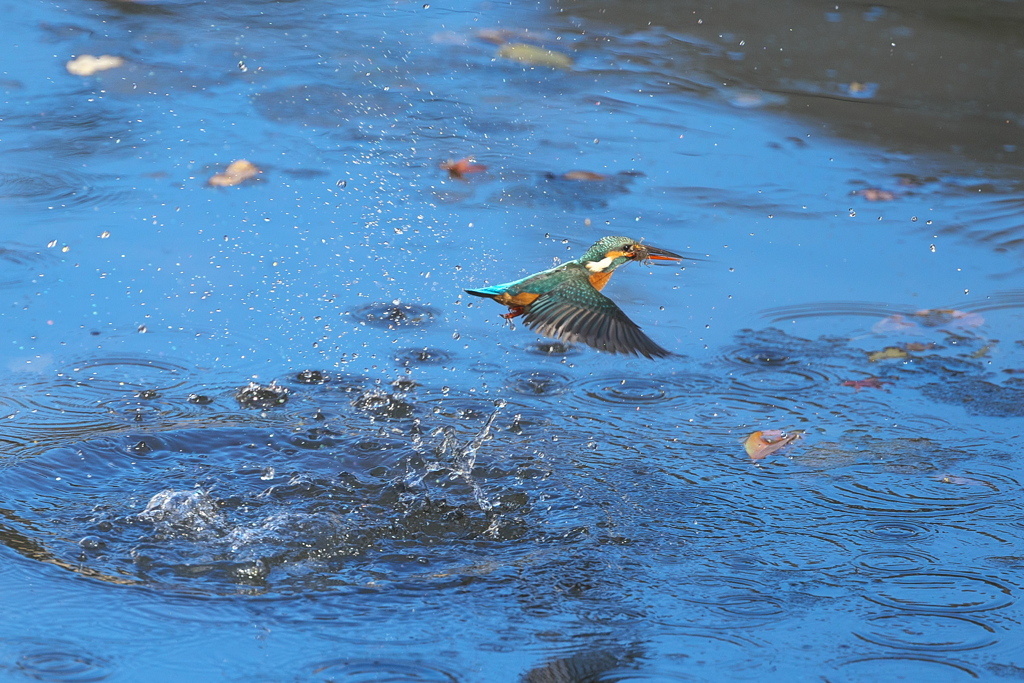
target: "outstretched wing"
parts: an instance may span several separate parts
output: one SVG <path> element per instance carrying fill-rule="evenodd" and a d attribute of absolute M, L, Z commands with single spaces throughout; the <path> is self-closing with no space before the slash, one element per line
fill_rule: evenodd
<path fill-rule="evenodd" d="M 669 356 L 673 354 L 655 343 L 611 300 L 596 290 L 588 280 L 574 278 L 563 283 L 542 295 L 527 308 L 523 320 L 526 325 L 542 335 L 568 342 L 581 342 L 601 351 L 616 353 L 642 355 L 648 358 Z"/>

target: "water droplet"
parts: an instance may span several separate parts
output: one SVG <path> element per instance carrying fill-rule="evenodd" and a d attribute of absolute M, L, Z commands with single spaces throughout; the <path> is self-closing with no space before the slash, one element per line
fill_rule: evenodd
<path fill-rule="evenodd" d="M 48 248 L 52 248 L 56 246 L 57 244 L 57 240 L 51 240 L 47 245 Z"/>
<path fill-rule="evenodd" d="M 142 334 L 147 333 L 148 329 L 145 325 L 140 325 L 137 330 L 138 333 Z"/>
<path fill-rule="evenodd" d="M 917 216 L 913 216 L 911 219 L 912 222 L 916 222 L 918 221 L 918 217 Z"/>
<path fill-rule="evenodd" d="M 501 409 L 507 406 L 507 402 L 504 398 L 501 398 L 494 400 L 493 404 L 497 408 Z"/>
<path fill-rule="evenodd" d="M 933 221 L 931 220 L 930 220 L 926 221 L 927 226 L 928 225 L 931 225 Z"/>
<path fill-rule="evenodd" d="M 850 217 L 856 217 L 856 212 L 852 209 L 850 209 L 849 214 Z"/>
<path fill-rule="evenodd" d="M 70 247 L 67 245 L 66 245 L 62 247 L 61 251 L 64 253 L 66 253 L 70 251 Z"/>
<path fill-rule="evenodd" d="M 345 188 L 347 185 L 347 181 L 343 180 L 339 180 L 336 182 L 336 186 L 340 188 Z"/>
<path fill-rule="evenodd" d="M 934 253 L 935 251 L 936 253 L 936 246 L 935 244 L 931 244 L 930 247 L 930 251 Z"/>
<path fill-rule="evenodd" d="M 276 474 L 275 468 L 272 466 L 267 466 L 261 475 L 261 480 L 267 481 L 271 480 L 275 478 Z"/>
<path fill-rule="evenodd" d="M 456 331 L 457 332 L 453 332 L 452 337 L 453 340 L 459 340 L 461 337 L 460 333 Z"/>
<path fill-rule="evenodd" d="M 427 3 L 423 5 L 423 9 L 428 9 L 430 8 L 430 4 L 428 3 Z"/>
<path fill-rule="evenodd" d="M 111 233 L 110 232 L 105 230 L 100 234 L 100 238 L 103 239 L 109 238 Z"/>
<path fill-rule="evenodd" d="M 89 550 L 93 550 L 101 548 L 104 546 L 104 542 L 97 536 L 84 536 L 79 542 L 79 545 L 83 548 Z"/>
<path fill-rule="evenodd" d="M 447 395 L 450 391 L 450 387 L 446 386 L 441 387 L 441 392 L 443 395 Z"/>

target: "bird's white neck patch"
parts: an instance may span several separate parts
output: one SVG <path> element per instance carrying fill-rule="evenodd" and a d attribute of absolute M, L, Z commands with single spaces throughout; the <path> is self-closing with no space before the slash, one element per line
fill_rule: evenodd
<path fill-rule="evenodd" d="M 608 256 L 599 261 L 595 261 L 587 262 L 585 265 L 588 270 L 595 273 L 604 271 L 612 264 L 615 259 L 610 256 Z"/>

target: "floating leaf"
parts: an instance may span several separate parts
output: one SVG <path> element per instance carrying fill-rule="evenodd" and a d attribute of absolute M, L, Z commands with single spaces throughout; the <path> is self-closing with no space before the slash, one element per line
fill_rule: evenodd
<path fill-rule="evenodd" d="M 473 157 L 467 157 L 457 161 L 449 160 L 440 164 L 440 168 L 448 171 L 451 177 L 463 179 L 466 174 L 482 172 L 487 170 L 487 166 L 476 163 Z"/>
<path fill-rule="evenodd" d="M 887 317 L 872 326 L 872 331 L 876 333 L 900 332 L 913 330 L 918 327 L 917 323 L 910 321 L 902 314 L 897 314 Z"/>
<path fill-rule="evenodd" d="M 981 486 L 992 487 L 989 483 L 984 481 L 950 474 L 946 474 L 935 478 L 936 480 L 942 483 L 964 486 Z"/>
<path fill-rule="evenodd" d="M 979 327 L 985 323 L 984 318 L 981 314 L 949 309 L 923 309 L 908 315 L 896 314 L 885 318 L 872 326 L 872 331 L 876 333 L 901 332 L 923 332 L 923 328 L 935 328 L 951 330 L 961 330 Z"/>
<path fill-rule="evenodd" d="M 847 380 L 842 382 L 842 386 L 847 386 L 852 387 L 857 391 L 863 388 L 870 388 L 881 389 L 886 384 L 890 384 L 893 382 L 875 377 L 870 377 L 860 380 Z"/>
<path fill-rule="evenodd" d="M 102 55 L 98 57 L 87 54 L 83 54 L 74 59 L 67 62 L 66 67 L 67 71 L 74 75 L 85 76 L 89 76 L 99 72 L 119 67 L 124 64 L 124 59 L 118 56 L 106 55 Z"/>
<path fill-rule="evenodd" d="M 509 43 L 501 46 L 498 51 L 498 56 L 531 65 L 567 69 L 573 66 L 572 58 L 562 53 L 522 43 Z"/>
<path fill-rule="evenodd" d="M 803 432 L 795 431 L 788 433 L 781 430 L 763 430 L 754 432 L 748 436 L 744 443 L 744 448 L 751 459 L 760 460 L 780 449 L 801 438 Z"/>
<path fill-rule="evenodd" d="M 607 176 L 594 172 L 579 170 L 573 170 L 562 175 L 562 179 L 574 181 L 585 181 L 598 182 L 607 180 Z"/>
<path fill-rule="evenodd" d="M 902 345 L 905 350 L 911 352 L 917 352 L 936 349 L 939 348 L 937 344 L 932 342 L 925 343 L 919 342 L 909 342 Z"/>
<path fill-rule="evenodd" d="M 512 42 L 541 42 L 554 40 L 555 36 L 549 32 L 545 31 L 539 32 L 526 29 L 481 29 L 475 34 L 478 39 L 493 43 L 499 45 Z"/>
<path fill-rule="evenodd" d="M 872 352 L 868 354 L 868 360 L 871 362 L 875 362 L 887 359 L 902 359 L 907 358 L 911 355 L 907 351 L 901 348 L 893 346 L 889 346 L 879 351 Z"/>
<path fill-rule="evenodd" d="M 220 187 L 237 185 L 263 172 L 249 161 L 243 159 L 232 162 L 224 172 L 213 176 L 208 181 L 210 185 Z"/>
<path fill-rule="evenodd" d="M 890 201 L 894 200 L 896 196 L 893 192 L 877 188 L 867 188 L 867 189 L 855 191 L 854 194 L 861 196 L 868 201 Z"/>
<path fill-rule="evenodd" d="M 971 359 L 979 359 L 987 356 L 989 352 L 996 344 L 995 341 L 987 344 L 977 351 L 969 355 Z"/>
<path fill-rule="evenodd" d="M 914 312 L 913 316 L 920 320 L 920 324 L 926 327 L 954 327 L 959 328 L 978 327 L 984 324 L 984 318 L 980 314 L 950 309 L 925 309 Z"/>

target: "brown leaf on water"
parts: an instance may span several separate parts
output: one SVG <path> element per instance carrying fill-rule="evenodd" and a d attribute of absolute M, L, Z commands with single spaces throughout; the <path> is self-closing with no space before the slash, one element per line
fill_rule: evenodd
<path fill-rule="evenodd" d="M 867 188 L 867 189 L 855 191 L 853 194 L 858 195 L 869 201 L 890 201 L 894 200 L 896 196 L 893 192 L 877 188 Z"/>
<path fill-rule="evenodd" d="M 878 351 L 868 353 L 868 358 L 869 362 L 876 362 L 887 359 L 904 359 L 909 357 L 911 355 L 905 350 L 895 346 L 890 346 Z"/>
<path fill-rule="evenodd" d="M 224 187 L 237 185 L 262 173 L 262 170 L 257 167 L 249 161 L 243 159 L 232 162 L 223 173 L 216 174 L 209 179 L 208 183 L 212 186 Z"/>
<path fill-rule="evenodd" d="M 744 442 L 745 451 L 752 460 L 760 460 L 802 437 L 803 431 L 794 431 L 787 433 L 781 429 L 756 431 L 749 435 Z"/>
<path fill-rule="evenodd" d="M 99 72 L 119 67 L 124 64 L 124 59 L 117 56 L 107 55 L 95 56 L 87 54 L 83 54 L 74 59 L 67 62 L 66 67 L 67 71 L 74 75 L 85 76 L 89 76 Z"/>
<path fill-rule="evenodd" d="M 473 173 L 483 172 L 487 170 L 487 166 L 476 163 L 473 157 L 466 157 L 457 161 L 450 160 L 443 162 L 439 165 L 441 169 L 447 170 L 450 176 L 454 178 L 464 179 L 465 175 Z"/>
<path fill-rule="evenodd" d="M 891 384 L 892 381 L 874 377 L 869 377 L 861 380 L 847 380 L 842 382 L 842 386 L 853 387 L 858 393 L 861 388 L 869 388 L 882 389 L 884 384 Z"/>
<path fill-rule="evenodd" d="M 566 173 L 561 176 L 563 180 L 599 182 L 607 180 L 607 176 L 593 172 L 581 170 L 574 170 Z"/>
<path fill-rule="evenodd" d="M 566 54 L 523 43 L 510 43 L 501 45 L 497 53 L 499 57 L 516 61 L 535 66 L 544 66 L 563 69 L 570 69 L 573 65 L 572 59 Z"/>
<path fill-rule="evenodd" d="M 918 352 L 940 348 L 937 344 L 932 342 L 925 343 L 918 342 L 909 342 L 902 345 L 902 348 L 909 352 Z"/>

